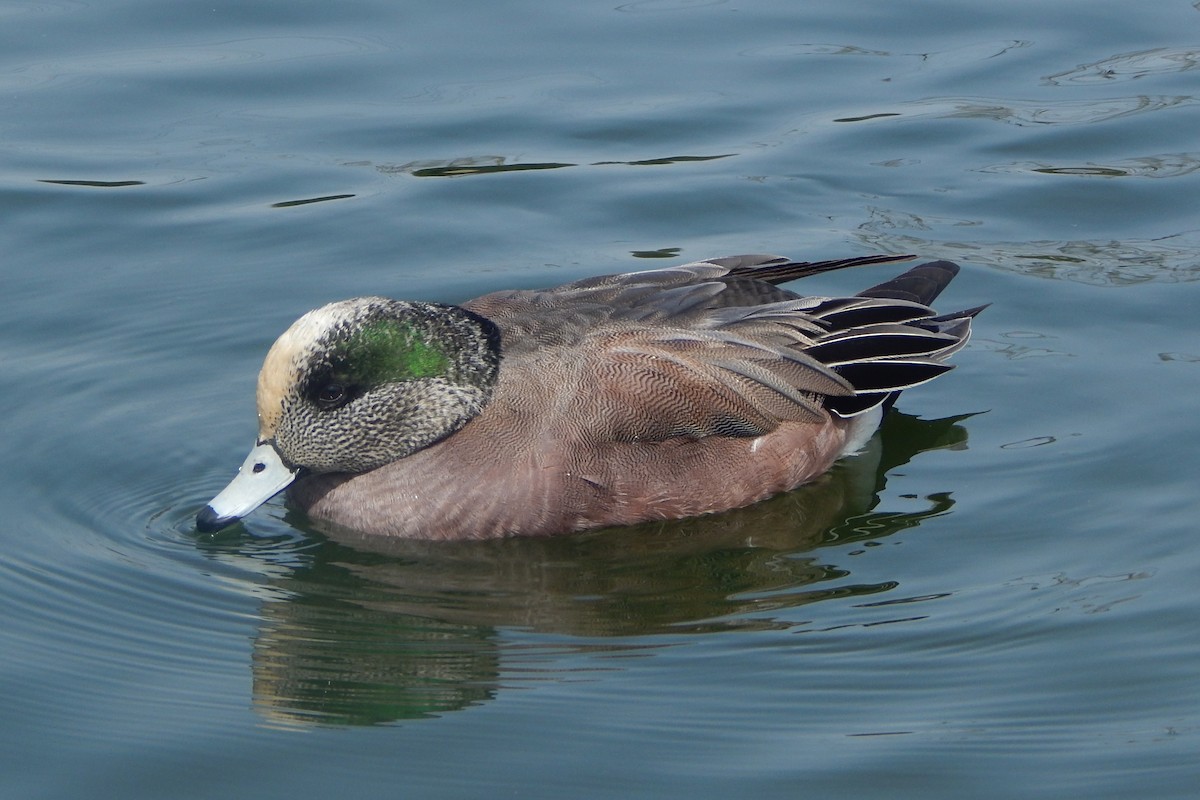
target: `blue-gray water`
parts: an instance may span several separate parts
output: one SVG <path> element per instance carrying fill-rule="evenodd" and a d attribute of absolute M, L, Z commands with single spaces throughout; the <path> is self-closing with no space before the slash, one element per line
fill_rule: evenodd
<path fill-rule="evenodd" d="M 7 798 L 584 797 L 1192 798 L 1200 782 L 1197 490 L 1200 272 L 1200 11 L 1186 0 L 1126 3 L 647 0 L 572 3 L 10 1 L 0 6 L 0 328 L 3 345 L 0 602 L 0 795 Z M 197 535 L 192 516 L 233 474 L 254 437 L 253 384 L 265 348 L 299 313 L 327 301 L 365 293 L 442 301 L 735 252 L 777 252 L 803 259 L 902 251 L 958 260 L 965 268 L 940 305 L 992 303 L 953 374 L 905 395 L 872 456 L 841 466 L 828 480 L 747 511 L 685 524 L 573 537 L 374 552 L 319 537 L 278 500 L 220 537 Z M 814 278 L 806 291 L 851 292 L 888 276 L 885 267 Z"/>

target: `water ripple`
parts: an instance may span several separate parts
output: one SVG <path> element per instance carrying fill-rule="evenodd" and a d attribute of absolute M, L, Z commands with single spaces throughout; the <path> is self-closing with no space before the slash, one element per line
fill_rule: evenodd
<path fill-rule="evenodd" d="M 961 236 L 961 231 L 951 232 L 947 229 L 976 227 L 982 224 L 976 220 L 941 218 L 893 209 L 871 208 L 868 221 L 859 225 L 857 235 L 868 248 L 894 252 L 919 252 L 926 256 L 989 265 L 998 269 L 1039 277 L 1072 281 L 1092 285 L 1121 286 L 1151 282 L 1180 283 L 1200 280 L 1200 267 L 1194 254 L 1200 249 L 1200 228 L 1150 239 L 1139 238 L 1080 240 L 991 241 Z"/>
<path fill-rule="evenodd" d="M 1107 177 L 1173 178 L 1189 175 L 1200 169 L 1200 153 L 1185 152 L 1136 157 L 1105 162 L 1092 162 L 1069 164 L 1056 164 L 1038 161 L 1017 162 L 981 168 L 979 172 L 1002 173 L 1033 173 L 1064 176 Z"/>
<path fill-rule="evenodd" d="M 846 122 L 861 122 L 889 116 L 911 118 L 970 119 L 990 120 L 1018 126 L 1091 124 L 1196 104 L 1197 97 L 1185 95 L 1134 95 L 1125 97 L 1084 100 L 1045 102 L 1026 100 L 991 98 L 965 98 L 943 97 L 926 99 L 901 106 L 912 111 L 900 112 L 893 109 L 870 111 L 836 120 Z"/>
<path fill-rule="evenodd" d="M 1180 48 L 1156 48 L 1148 50 L 1117 55 L 1045 77 L 1042 82 L 1049 85 L 1106 83 L 1117 81 L 1136 80 L 1149 75 L 1190 71 L 1200 66 L 1200 50 Z"/>
<path fill-rule="evenodd" d="M 772 45 L 752 48 L 742 51 L 742 55 L 765 57 L 787 57 L 816 55 L 889 57 L 895 54 L 886 51 L 871 49 L 848 44 L 816 43 L 807 43 Z"/>

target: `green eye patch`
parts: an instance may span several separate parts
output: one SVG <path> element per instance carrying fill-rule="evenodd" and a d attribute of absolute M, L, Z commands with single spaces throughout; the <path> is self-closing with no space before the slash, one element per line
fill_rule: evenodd
<path fill-rule="evenodd" d="M 356 383 L 372 385 L 443 375 L 447 372 L 451 361 L 443 351 L 423 338 L 417 328 L 402 321 L 391 319 L 383 319 L 369 322 L 334 347 L 334 372 L 346 375 Z"/>

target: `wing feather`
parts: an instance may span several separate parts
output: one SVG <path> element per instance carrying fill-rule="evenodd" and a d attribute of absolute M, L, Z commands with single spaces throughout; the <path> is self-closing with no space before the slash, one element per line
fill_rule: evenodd
<path fill-rule="evenodd" d="M 542 359 L 546 348 L 561 347 L 560 357 L 583 359 L 580 382 L 564 390 L 564 401 L 586 435 L 617 440 L 660 440 L 673 437 L 760 436 L 787 421 L 822 421 L 830 414 L 850 417 L 891 401 L 899 391 L 928 381 L 952 368 L 944 361 L 967 343 L 971 320 L 982 308 L 938 316 L 928 306 L 959 269 L 948 262 L 926 263 L 854 297 L 802 297 L 775 284 L 843 267 L 899 260 L 904 257 L 876 256 L 825 262 L 793 262 L 777 256 L 755 255 L 713 259 L 665 269 L 587 278 L 549 290 L 498 292 L 464 304 L 500 325 L 505 357 Z"/>

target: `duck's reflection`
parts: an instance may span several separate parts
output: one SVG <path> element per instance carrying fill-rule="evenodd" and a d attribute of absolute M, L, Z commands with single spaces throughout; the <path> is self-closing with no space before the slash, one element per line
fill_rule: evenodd
<path fill-rule="evenodd" d="M 781 626 L 771 612 L 833 597 L 876 594 L 894 588 L 895 582 L 856 584 L 847 569 L 825 565 L 816 549 L 825 544 L 877 540 L 950 510 L 949 495 L 928 494 L 926 508 L 914 513 L 875 512 L 887 472 L 923 450 L 966 446 L 962 417 L 925 421 L 892 411 L 868 452 L 844 461 L 820 481 L 746 509 L 690 520 L 550 538 L 451 543 L 383 541 L 330 531 L 306 552 L 307 562 L 274 582 L 283 600 L 266 603 L 253 657 L 255 703 L 271 720 L 294 723 L 367 724 L 439 714 L 487 700 L 501 687 L 501 657 L 505 659 L 505 680 L 514 679 L 514 647 L 501 646 L 501 631 L 529 630 L 580 637 L 623 637 Z"/>

